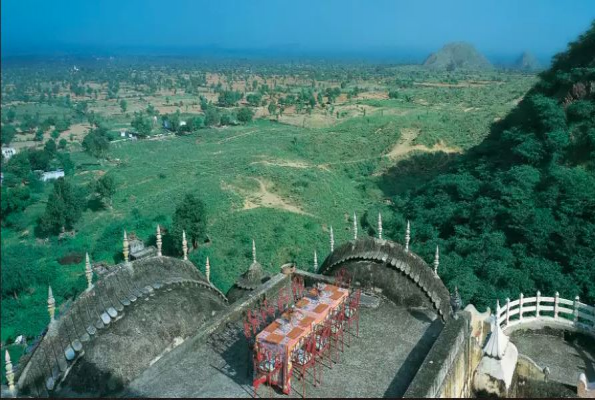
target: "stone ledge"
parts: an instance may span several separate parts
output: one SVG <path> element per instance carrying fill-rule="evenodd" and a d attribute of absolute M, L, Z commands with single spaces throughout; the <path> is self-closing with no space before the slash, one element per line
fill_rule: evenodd
<path fill-rule="evenodd" d="M 450 370 L 452 364 L 455 360 L 461 348 L 465 343 L 469 336 L 471 331 L 470 322 L 471 317 L 468 311 L 459 311 L 457 319 L 451 318 L 446 324 L 430 350 L 403 397 L 408 398 L 417 398 L 426 397 L 433 398 L 440 397 L 440 390 Z"/>

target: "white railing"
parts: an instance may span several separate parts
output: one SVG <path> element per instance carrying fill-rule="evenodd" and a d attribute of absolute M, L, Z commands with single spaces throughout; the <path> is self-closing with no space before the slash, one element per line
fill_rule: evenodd
<path fill-rule="evenodd" d="M 579 296 L 576 296 L 574 300 L 568 300 L 560 297 L 557 291 L 554 297 L 549 297 L 541 296 L 539 290 L 535 297 L 525 298 L 521 292 L 519 299 L 511 301 L 506 298 L 506 303 L 502 308 L 497 300 L 496 311 L 497 320 L 503 330 L 521 324 L 527 324 L 535 322 L 551 322 L 576 328 L 590 333 L 595 335 L 595 306 L 591 306 L 580 302 Z"/>

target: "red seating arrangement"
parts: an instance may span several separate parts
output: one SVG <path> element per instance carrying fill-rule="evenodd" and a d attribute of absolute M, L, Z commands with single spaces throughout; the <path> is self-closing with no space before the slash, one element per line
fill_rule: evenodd
<path fill-rule="evenodd" d="M 304 281 L 302 277 L 298 275 L 297 275 L 293 277 L 292 282 L 292 288 L 294 299 L 294 301 L 298 301 L 300 299 L 304 296 L 305 288 Z"/>
<path fill-rule="evenodd" d="M 297 378 L 302 381 L 302 398 L 306 398 L 306 373 L 308 369 L 312 369 L 313 372 L 314 386 L 317 387 L 316 368 L 316 352 L 315 345 L 316 347 L 315 335 L 310 335 L 306 340 L 303 346 L 294 352 L 292 357 L 293 371 L 299 371 L 301 375 Z"/>
<path fill-rule="evenodd" d="M 350 334 L 354 322 L 356 325 L 356 336 L 360 337 L 359 336 L 359 310 L 361 294 L 361 289 L 357 289 L 351 295 L 347 304 L 345 304 L 344 311 L 345 320 L 347 324 Z M 347 335 L 349 336 L 349 342 L 348 346 L 350 346 L 350 341 L 351 335 Z"/>
<path fill-rule="evenodd" d="M 272 385 L 279 383 L 273 379 L 278 375 L 283 366 L 282 355 L 279 353 L 274 354 L 269 350 L 259 348 L 254 357 L 254 370 L 257 371 L 257 377 L 253 382 L 254 390 L 256 391 L 261 383 L 268 383 L 271 395 L 273 391 Z"/>
<path fill-rule="evenodd" d="M 261 310 L 261 314 L 266 321 L 269 322 L 274 319 L 276 315 L 275 313 L 275 309 L 274 305 L 269 305 L 269 304 L 266 298 L 262 300 Z"/>
<path fill-rule="evenodd" d="M 330 322 L 331 326 L 330 332 L 331 344 L 331 360 L 332 358 L 333 341 L 335 345 L 334 348 L 335 349 L 336 359 L 335 363 L 339 361 L 339 357 L 338 350 L 339 342 L 341 345 L 341 352 L 344 352 L 344 332 L 346 324 L 345 319 L 345 303 L 336 314 L 331 316 Z"/>
<path fill-rule="evenodd" d="M 340 352 L 344 352 L 345 340 L 345 332 L 349 332 L 349 347 L 355 326 L 355 336 L 359 336 L 359 315 L 361 288 L 352 292 L 343 289 L 350 287 L 352 278 L 346 269 L 341 269 L 335 274 L 336 285 L 319 286 L 325 291 L 320 294 L 325 297 L 300 301 L 306 293 L 303 277 L 295 275 L 291 281 L 291 289 L 285 286 L 279 290 L 277 300 L 270 303 L 264 298 L 256 310 L 248 310 L 244 324 L 244 332 L 253 356 L 251 365 L 255 373 L 253 383 L 255 392 L 262 383 L 268 384 L 273 395 L 272 385 L 281 386 L 285 395 L 291 392 L 291 375 L 295 375 L 302 383 L 302 397 L 306 398 L 306 376 L 311 370 L 315 387 L 322 382 L 322 365 L 332 368 L 340 359 Z M 287 316 L 273 322 L 275 318 L 287 311 L 290 305 L 295 303 L 304 321 L 299 322 L 301 329 L 297 329 L 296 322 Z M 311 300 L 321 304 L 310 305 Z M 336 286 L 344 288 L 339 290 Z"/>
<path fill-rule="evenodd" d="M 284 287 L 279 290 L 277 301 L 278 310 L 279 314 L 283 313 L 286 309 L 289 306 L 290 302 L 289 294 L 287 293 L 287 289 Z"/>
<path fill-rule="evenodd" d="M 252 326 L 253 331 L 255 335 L 260 331 L 263 324 L 261 320 L 262 317 L 259 312 L 251 310 L 247 310 L 247 317 L 248 321 Z"/>
<path fill-rule="evenodd" d="M 249 366 L 253 363 L 250 362 L 253 354 L 256 334 L 253 330 L 252 325 L 249 321 L 243 321 L 243 331 L 248 344 L 249 349 L 248 356 L 248 364 Z M 247 367 L 248 377 L 250 377 L 252 370 Z"/>
<path fill-rule="evenodd" d="M 340 268 L 335 274 L 335 284 L 336 286 L 346 288 L 350 288 L 351 284 L 352 278 L 348 271 L 344 268 Z"/>
<path fill-rule="evenodd" d="M 321 365 L 325 355 L 328 355 L 329 364 L 329 368 L 332 368 L 332 361 L 330 358 L 330 349 L 331 341 L 330 337 L 331 327 L 330 320 L 321 325 L 316 327 L 314 333 L 315 345 L 314 349 L 315 359 L 319 361 Z M 319 372 L 320 376 L 319 382 L 322 383 L 322 368 Z"/>

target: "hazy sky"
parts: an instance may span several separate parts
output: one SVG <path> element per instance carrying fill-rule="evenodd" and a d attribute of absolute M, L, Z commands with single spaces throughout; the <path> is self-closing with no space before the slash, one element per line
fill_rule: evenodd
<path fill-rule="evenodd" d="M 370 0 L 362 1 L 340 0 L 88 0 L 1 0 L 1 45 L 4 54 L 45 51 L 56 48 L 93 46 L 97 47 L 140 46 L 180 47 L 217 46 L 236 49 L 260 49 L 280 46 L 293 47 L 303 51 L 314 50 L 361 51 L 396 48 L 433 51 L 450 41 L 469 41 L 486 54 L 517 54 L 525 49 L 544 56 L 563 50 L 568 42 L 584 31 L 595 18 L 595 0 L 408 0 Z"/>

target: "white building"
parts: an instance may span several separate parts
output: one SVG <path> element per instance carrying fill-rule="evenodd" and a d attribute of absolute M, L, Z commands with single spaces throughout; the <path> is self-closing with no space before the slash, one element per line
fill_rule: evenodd
<path fill-rule="evenodd" d="M 65 176 L 63 170 L 55 170 L 57 171 L 52 171 L 44 172 L 42 175 L 41 179 L 44 183 L 50 180 L 54 180 Z"/>
<path fill-rule="evenodd" d="M 12 156 L 16 154 L 16 149 L 11 147 L 2 147 L 1 149 L 2 153 L 2 156 L 7 160 L 11 158 Z"/>

